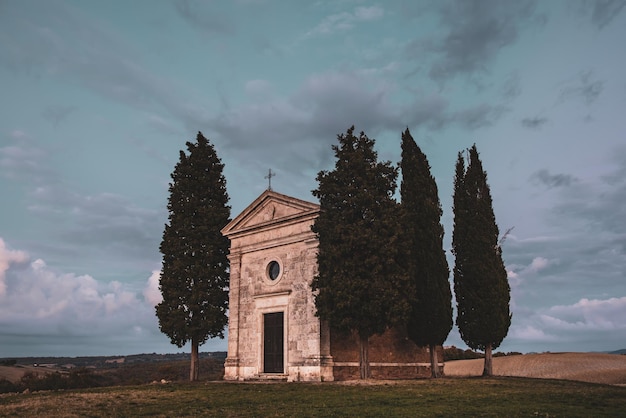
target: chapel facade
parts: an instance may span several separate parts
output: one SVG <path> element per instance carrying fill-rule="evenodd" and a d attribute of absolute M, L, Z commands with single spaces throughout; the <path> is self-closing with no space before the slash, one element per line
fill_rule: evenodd
<path fill-rule="evenodd" d="M 230 273 L 228 347 L 224 380 L 254 380 L 327 381 L 357 379 L 359 375 L 358 361 L 359 357 L 358 340 L 355 335 L 337 332 L 317 317 L 311 283 L 317 272 L 317 255 L 318 239 L 310 229 L 319 213 L 319 205 L 281 194 L 268 189 L 221 230 L 230 240 Z M 392 329 L 382 335 L 370 338 L 369 354 L 372 378 L 411 378 L 431 375 L 428 349 L 419 348 L 400 331 Z"/>

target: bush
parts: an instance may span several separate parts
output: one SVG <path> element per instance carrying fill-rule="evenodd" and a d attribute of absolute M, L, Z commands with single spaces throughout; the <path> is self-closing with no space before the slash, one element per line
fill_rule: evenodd
<path fill-rule="evenodd" d="M 472 359 L 484 358 L 484 354 L 473 351 L 469 349 L 463 350 L 454 346 L 450 347 L 444 348 L 443 352 L 444 361 L 446 361 Z"/>
<path fill-rule="evenodd" d="M 20 392 L 20 391 L 19 387 L 7 379 L 1 378 L 0 381 L 0 393 L 5 393 Z"/>

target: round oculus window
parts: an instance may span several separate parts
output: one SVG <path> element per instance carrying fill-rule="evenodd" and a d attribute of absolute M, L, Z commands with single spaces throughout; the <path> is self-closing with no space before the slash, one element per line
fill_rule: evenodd
<path fill-rule="evenodd" d="M 275 280 L 279 277 L 280 273 L 280 264 L 276 261 L 271 261 L 268 265 L 268 267 L 267 271 L 268 275 L 271 280 Z"/>

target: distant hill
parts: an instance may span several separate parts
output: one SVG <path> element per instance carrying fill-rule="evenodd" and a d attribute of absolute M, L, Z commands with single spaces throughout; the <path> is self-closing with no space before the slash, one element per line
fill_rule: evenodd
<path fill-rule="evenodd" d="M 609 354 L 613 354 L 626 355 L 626 349 L 619 349 L 621 350 L 617 350 L 609 352 L 607 353 Z"/>
<path fill-rule="evenodd" d="M 78 367 L 115 368 L 123 364 L 151 363 L 160 362 L 182 361 L 190 359 L 190 353 L 184 353 L 162 354 L 151 353 L 149 354 L 141 354 L 113 356 L 93 356 L 71 357 L 42 357 L 0 358 L 0 364 L 5 363 L 9 363 L 19 365 L 31 365 L 61 367 L 65 366 Z M 200 359 L 210 358 L 223 361 L 226 357 L 226 352 L 202 352 L 198 354 Z"/>

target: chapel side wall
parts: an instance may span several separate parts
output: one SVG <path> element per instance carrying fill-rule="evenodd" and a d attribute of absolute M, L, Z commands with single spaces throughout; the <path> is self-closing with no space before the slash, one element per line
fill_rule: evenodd
<path fill-rule="evenodd" d="M 375 379 L 409 379 L 430 376 L 430 356 L 428 348 L 420 348 L 397 329 L 393 328 L 380 335 L 370 336 L 369 349 L 369 356 L 371 377 Z M 359 379 L 359 341 L 357 333 L 346 333 L 331 329 L 331 335 L 330 342 L 334 365 L 333 371 L 335 380 L 348 380 Z M 442 359 L 442 349 L 438 346 L 438 358 Z M 440 372 L 443 367 L 440 362 Z"/>

